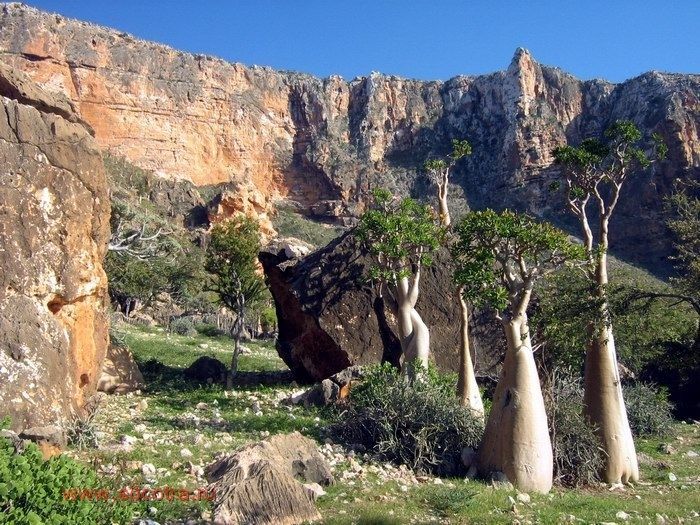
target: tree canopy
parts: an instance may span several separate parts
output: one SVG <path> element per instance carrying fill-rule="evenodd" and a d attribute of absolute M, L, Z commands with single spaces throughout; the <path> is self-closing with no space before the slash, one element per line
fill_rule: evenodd
<path fill-rule="evenodd" d="M 205 268 L 211 275 L 209 290 L 216 293 L 222 304 L 237 314 L 241 313 L 241 298 L 248 306 L 264 296 L 265 289 L 264 280 L 257 270 L 257 257 L 260 250 L 260 237 L 258 224 L 250 218 L 242 216 L 237 216 L 229 220 L 218 224 L 212 228 L 210 241 L 207 248 Z"/>
<path fill-rule="evenodd" d="M 455 281 L 462 286 L 465 298 L 480 306 L 490 306 L 502 311 L 519 302 L 523 293 L 531 289 L 536 278 L 547 273 L 567 261 L 573 261 L 584 257 L 583 247 L 569 241 L 566 234 L 546 222 L 539 222 L 526 215 L 507 210 L 500 212 L 489 210 L 470 212 L 456 226 L 457 239 L 452 248 L 456 266 Z"/>
<path fill-rule="evenodd" d="M 429 266 L 432 262 L 432 252 L 440 246 L 445 231 L 438 225 L 434 209 L 409 198 L 398 201 L 387 190 L 374 190 L 374 206 L 361 217 L 357 231 L 357 235 L 377 261 L 370 271 L 370 277 L 384 282 L 393 283 L 412 274 L 415 266 Z"/>

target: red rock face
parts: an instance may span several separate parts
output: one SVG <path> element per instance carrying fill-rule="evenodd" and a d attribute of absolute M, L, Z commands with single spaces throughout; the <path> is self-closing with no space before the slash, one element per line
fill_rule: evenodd
<path fill-rule="evenodd" d="M 524 50 L 517 51 L 508 70 L 478 77 L 456 77 L 445 82 L 425 82 L 375 74 L 348 82 L 338 77 L 320 79 L 305 75 L 228 63 L 213 58 L 182 53 L 162 45 L 141 41 L 119 32 L 10 4 L 0 10 L 0 59 L 24 71 L 48 90 L 63 93 L 75 103 L 81 117 L 93 127 L 99 146 L 168 178 L 188 179 L 199 185 L 233 181 L 242 188 L 256 188 L 234 199 L 237 211 L 262 210 L 268 216 L 277 197 L 298 201 L 310 213 L 328 213 L 329 218 L 353 217 L 362 211 L 369 190 L 382 185 L 403 193 L 433 195 L 418 167 L 430 153 L 446 153 L 451 138 L 468 138 L 475 153 L 456 167 L 451 194 L 455 209 L 509 206 L 549 217 L 562 214 L 562 203 L 552 198 L 547 189 L 555 173 L 550 150 L 567 140 L 575 142 L 600 133 L 616 118 L 631 118 L 646 132 L 659 131 L 670 145 L 670 160 L 631 184 L 616 217 L 611 245 L 630 260 L 652 265 L 668 254 L 669 246 L 660 220 L 661 200 L 676 178 L 698 177 L 700 162 L 700 76 L 648 73 L 617 86 L 601 80 L 581 81 L 557 69 L 540 65 Z"/>
<path fill-rule="evenodd" d="M 94 392 L 108 341 L 107 280 L 102 265 L 109 234 L 109 197 L 102 159 L 93 139 L 65 99 L 43 92 L 18 73 L 0 64 L 0 162 L 3 168 L 0 174 L 0 400 L 0 417 L 10 415 L 13 428 L 22 429 L 65 423 Z"/>

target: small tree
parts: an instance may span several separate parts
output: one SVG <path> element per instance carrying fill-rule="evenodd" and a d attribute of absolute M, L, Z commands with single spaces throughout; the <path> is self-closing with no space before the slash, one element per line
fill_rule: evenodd
<path fill-rule="evenodd" d="M 679 275 L 671 279 L 674 291 L 663 296 L 684 302 L 691 306 L 698 317 L 694 341 L 691 351 L 696 354 L 700 354 L 700 198 L 691 192 L 700 190 L 700 183 L 689 183 L 685 185 L 678 185 L 675 192 L 666 199 L 667 208 L 672 213 L 672 217 L 667 223 L 675 237 L 674 241 L 676 268 Z"/>
<path fill-rule="evenodd" d="M 404 371 L 413 378 L 414 363 L 427 370 L 429 354 L 429 330 L 415 308 L 418 298 L 422 267 L 432 264 L 431 253 L 439 247 L 443 233 L 436 221 L 433 209 L 408 198 L 397 202 L 386 190 L 375 190 L 374 195 L 374 207 L 362 215 L 356 234 L 377 263 L 370 269 L 370 277 L 379 284 L 380 294 L 389 296 L 390 304 L 397 314 L 399 333 L 404 362 Z"/>
<path fill-rule="evenodd" d="M 208 246 L 205 269 L 212 274 L 209 290 L 216 293 L 221 303 L 236 314 L 236 319 L 230 331 L 235 342 L 230 371 L 227 378 L 227 388 L 231 388 L 237 371 L 240 352 L 240 343 L 244 327 L 247 308 L 264 296 L 265 288 L 264 282 L 257 269 L 257 257 L 260 250 L 260 237 L 258 224 L 248 217 L 238 216 L 217 225 L 211 230 L 211 239 Z"/>
<path fill-rule="evenodd" d="M 483 403 L 475 375 L 469 340 L 469 308 L 461 288 L 457 288 L 455 295 L 460 304 L 460 321 L 461 325 L 460 338 L 457 395 L 461 405 L 467 407 L 476 415 L 483 418 L 484 412 Z M 450 171 L 458 160 L 473 153 L 471 145 L 467 140 L 452 139 L 452 152 L 444 159 L 439 158 L 427 160 L 424 164 L 424 168 L 429 175 L 430 181 L 437 185 L 440 214 L 440 221 L 443 227 L 449 228 L 452 222 L 447 201 L 448 184 Z"/>
<path fill-rule="evenodd" d="M 653 158 L 637 146 L 643 135 L 631 121 L 617 121 L 605 131 L 605 142 L 594 138 L 584 140 L 579 147 L 561 146 L 553 151 L 555 161 L 563 167 L 567 206 L 580 223 L 587 256 L 586 274 L 592 286 L 591 297 L 598 309 L 596 318 L 588 327 L 589 341 L 586 354 L 584 378 L 584 409 L 589 420 L 597 427 L 603 448 L 607 455 L 603 478 L 608 483 L 635 481 L 640 478 L 635 448 L 627 417 L 620 381 L 608 297 L 608 270 L 607 257 L 609 242 L 609 223 L 620 197 L 622 187 L 631 173 L 640 168 L 648 168 Z M 663 159 L 667 150 L 660 137 L 654 134 L 655 157 Z M 595 235 L 587 210 L 589 202 L 595 203 L 598 221 Z"/>
<path fill-rule="evenodd" d="M 572 260 L 583 257 L 582 248 L 569 242 L 565 234 L 547 223 L 537 222 L 527 216 L 508 211 L 498 213 L 492 210 L 468 213 L 454 228 L 458 238 L 452 249 L 456 266 L 455 280 L 461 286 L 465 298 L 477 304 L 494 307 L 505 331 L 507 346 L 505 358 L 482 443 L 479 449 L 479 470 L 486 475 L 495 471 L 503 472 L 520 490 L 546 492 L 551 489 L 553 466 L 552 451 L 544 403 L 534 358 L 527 315 L 527 310 L 535 281 L 568 260 Z"/>
<path fill-rule="evenodd" d="M 472 147 L 468 140 L 452 139 L 452 152 L 444 158 L 435 158 L 427 160 L 423 165 L 424 169 L 428 174 L 431 181 L 437 185 L 440 220 L 441 224 L 447 227 L 451 225 L 451 218 L 448 206 L 447 196 L 450 171 L 458 161 L 472 153 Z"/>

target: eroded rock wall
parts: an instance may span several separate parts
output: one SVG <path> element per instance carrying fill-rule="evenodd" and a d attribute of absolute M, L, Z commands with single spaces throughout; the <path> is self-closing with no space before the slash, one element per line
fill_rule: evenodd
<path fill-rule="evenodd" d="M 0 400 L 0 418 L 10 415 L 14 429 L 60 424 L 73 415 L 94 392 L 108 341 L 107 296 L 107 281 L 102 265 L 108 239 L 110 205 L 102 158 L 89 131 L 80 122 L 69 101 L 40 90 L 19 73 L 0 64 Z"/>
<path fill-rule="evenodd" d="M 343 219 L 346 224 L 362 211 L 369 189 L 380 186 L 425 197 L 434 194 L 417 168 L 429 153 L 445 153 L 452 138 L 469 138 L 475 153 L 456 167 L 451 195 L 454 216 L 469 207 L 512 207 L 552 219 L 576 232 L 576 226 L 566 221 L 561 202 L 546 190 L 557 171 L 552 167 L 551 149 L 561 143 L 599 134 L 616 118 L 631 118 L 646 132 L 661 132 L 670 147 L 669 159 L 650 172 L 638 175 L 627 187 L 611 231 L 613 251 L 628 260 L 655 269 L 670 252 L 669 240 L 661 220 L 663 196 L 669 192 L 676 178 L 700 178 L 700 76 L 651 72 L 618 85 L 599 80 L 581 81 L 560 70 L 538 64 L 525 50 L 517 50 L 507 70 L 475 77 L 458 76 L 447 81 L 420 81 L 376 74 L 348 81 L 336 76 L 322 79 L 306 75 L 229 63 L 213 58 L 182 53 L 162 45 L 137 40 L 126 34 L 53 15 L 16 4 L 5 4 L 0 10 L 0 59 L 21 69 L 47 89 L 65 94 L 79 108 L 80 116 L 93 127 L 99 145 L 165 177 L 189 179 L 199 185 L 230 182 L 245 190 L 240 198 L 255 200 L 247 204 L 230 197 L 224 205 L 269 216 L 275 199 L 285 197 L 301 203 L 307 214 Z"/>

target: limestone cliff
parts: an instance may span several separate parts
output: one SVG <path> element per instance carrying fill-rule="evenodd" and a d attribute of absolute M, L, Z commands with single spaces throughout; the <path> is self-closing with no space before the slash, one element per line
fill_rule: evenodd
<path fill-rule="evenodd" d="M 632 118 L 645 132 L 661 132 L 670 147 L 670 159 L 631 182 L 613 228 L 612 246 L 627 259 L 654 267 L 668 254 L 669 246 L 660 220 L 661 200 L 676 178 L 697 177 L 700 171 L 700 76 L 651 72 L 618 85 L 599 80 L 581 81 L 555 68 L 539 65 L 525 50 L 518 50 L 507 70 L 483 76 L 456 77 L 447 81 L 419 81 L 375 74 L 347 82 L 339 77 L 321 78 L 229 63 L 214 58 L 182 53 L 162 45 L 137 40 L 127 34 L 51 15 L 13 3 L 0 8 L 0 59 L 24 71 L 45 88 L 65 94 L 79 108 L 80 116 L 93 127 L 99 145 L 165 177 L 189 179 L 198 185 L 231 182 L 256 191 L 247 191 L 256 201 L 246 204 L 230 197 L 222 205 L 269 213 L 276 198 L 285 197 L 300 203 L 307 213 L 348 219 L 361 211 L 369 189 L 380 185 L 424 196 L 431 190 L 416 168 L 430 152 L 444 152 L 452 137 L 467 138 L 474 144 L 474 155 L 460 164 L 454 176 L 453 201 L 457 211 L 469 206 L 517 207 L 546 217 L 561 217 L 560 204 L 547 193 L 553 174 L 551 149 L 566 139 L 574 141 L 599 133 L 616 118 Z"/>
<path fill-rule="evenodd" d="M 19 73 L 0 64 L 0 245 L 0 400 L 0 418 L 9 415 L 16 430 L 65 423 L 94 392 L 108 340 L 108 325 L 106 313 L 107 283 L 102 264 L 109 233 L 109 197 L 102 159 L 93 139 L 65 98 L 44 92 Z"/>

